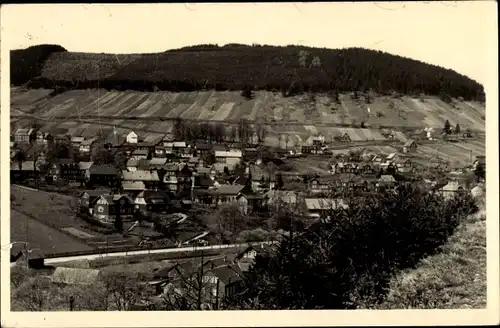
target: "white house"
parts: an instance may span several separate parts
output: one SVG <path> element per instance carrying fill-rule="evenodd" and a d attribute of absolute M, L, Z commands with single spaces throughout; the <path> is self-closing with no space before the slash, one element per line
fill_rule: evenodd
<path fill-rule="evenodd" d="M 137 144 L 138 142 L 138 135 L 133 131 L 129 132 L 126 137 L 126 142 L 130 144 Z"/>
<path fill-rule="evenodd" d="M 226 164 L 226 166 L 230 169 L 234 168 L 236 165 L 240 163 L 242 156 L 242 151 L 240 150 L 233 150 L 229 151 L 215 151 L 215 155 L 216 161 L 217 163 Z"/>

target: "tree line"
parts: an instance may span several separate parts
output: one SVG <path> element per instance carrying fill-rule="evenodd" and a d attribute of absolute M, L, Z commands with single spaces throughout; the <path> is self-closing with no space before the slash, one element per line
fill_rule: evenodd
<path fill-rule="evenodd" d="M 477 82 L 452 70 L 411 59 L 378 51 L 361 48 L 333 49 L 324 49 L 294 46 L 282 47 L 253 45 L 255 46 L 233 45 L 221 47 L 214 45 L 201 45 L 155 54 L 145 54 L 123 65 L 118 65 L 101 78 L 88 80 L 85 76 L 98 76 L 94 74 L 76 74 L 73 65 L 64 65 L 69 69 L 48 69 L 40 71 L 51 52 L 63 51 L 63 48 L 50 48 L 46 46 L 33 47 L 11 53 L 12 62 L 24 68 L 12 71 L 13 76 L 12 81 L 16 85 L 30 81 L 30 86 L 66 90 L 82 88 L 102 88 L 120 90 L 156 91 L 160 90 L 181 91 L 193 91 L 206 89 L 225 90 L 264 90 L 280 92 L 287 97 L 305 92 L 329 92 L 372 91 L 382 94 L 398 93 L 415 95 L 426 94 L 439 96 L 443 99 L 456 98 L 484 101 L 484 87 Z M 107 68 L 110 59 L 103 55 L 88 54 L 88 60 L 96 62 L 96 70 L 100 59 Z M 57 65 L 59 61 L 64 60 L 64 54 L 59 54 L 57 60 L 47 62 L 47 65 Z M 33 51 L 44 55 L 29 56 Z M 86 60 L 82 58 L 82 65 Z"/>

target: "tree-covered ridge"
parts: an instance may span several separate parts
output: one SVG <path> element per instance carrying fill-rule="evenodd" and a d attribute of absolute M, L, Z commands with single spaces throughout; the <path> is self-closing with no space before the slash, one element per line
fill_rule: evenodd
<path fill-rule="evenodd" d="M 397 93 L 418 95 L 422 93 L 450 97 L 484 101 L 484 87 L 471 79 L 454 71 L 415 60 L 378 51 L 360 48 L 330 49 L 295 46 L 282 47 L 253 45 L 230 44 L 225 46 L 209 45 L 197 45 L 155 54 L 131 55 L 96 54 L 79 54 L 77 61 L 71 53 L 60 53 L 50 56 L 44 63 L 42 71 L 37 79 L 32 79 L 32 86 L 50 88 L 57 86 L 68 88 L 92 88 L 97 87 L 122 90 L 128 89 L 144 91 L 162 90 L 181 91 L 191 91 L 205 89 L 228 90 L 241 90 L 250 88 L 256 90 L 281 91 L 285 96 L 306 92 L 320 92 L 373 91 L 383 94 Z M 25 50 L 19 50 L 11 56 L 23 56 Z M 101 70 L 107 74 L 98 74 L 93 70 Z M 66 61 L 71 61 L 74 65 L 65 65 Z"/>

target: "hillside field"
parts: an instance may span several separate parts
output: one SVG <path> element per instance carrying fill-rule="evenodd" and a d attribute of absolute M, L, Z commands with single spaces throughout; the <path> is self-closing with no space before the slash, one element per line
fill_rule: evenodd
<path fill-rule="evenodd" d="M 453 126 L 459 123 L 462 129 L 469 128 L 480 133 L 485 131 L 485 107 L 478 102 L 456 102 L 448 104 L 435 97 L 420 99 L 404 96 L 397 98 L 386 96 L 377 97 L 371 104 L 354 101 L 349 94 L 343 94 L 339 97 L 341 104 L 335 104 L 329 96 L 322 94 L 316 96 L 314 102 L 306 96 L 283 97 L 280 93 L 261 91 L 255 92 L 253 99 L 247 100 L 237 91 L 152 92 L 91 90 L 71 90 L 51 97 L 51 89 L 28 89 L 13 87 L 11 97 L 11 112 L 13 128 L 25 126 L 33 121 L 25 118 L 35 117 L 44 124 L 42 130 L 60 134 L 94 136 L 102 130 L 109 131 L 114 125 L 119 133 L 128 133 L 131 129 L 142 134 L 149 139 L 156 139 L 171 131 L 173 126 L 171 119 L 177 118 L 235 123 L 241 119 L 268 124 L 267 144 L 286 146 L 283 135 L 288 135 L 288 146 L 299 146 L 304 144 L 308 137 L 320 133 L 324 134 L 327 140 L 340 133 L 348 132 L 353 141 L 384 141 L 380 127 L 389 126 L 399 130 L 433 127 L 437 130 L 441 130 L 447 119 Z M 400 130 L 398 138 L 402 143 L 406 137 Z M 359 128 L 361 122 L 365 122 L 366 129 Z"/>

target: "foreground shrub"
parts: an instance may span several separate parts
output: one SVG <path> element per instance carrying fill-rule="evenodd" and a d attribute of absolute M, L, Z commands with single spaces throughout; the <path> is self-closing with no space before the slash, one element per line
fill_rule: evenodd
<path fill-rule="evenodd" d="M 321 221 L 309 227 L 293 233 L 282 241 L 274 255 L 258 256 L 254 266 L 249 272 L 244 291 L 232 299 L 227 301 L 230 308 L 277 309 L 340 309 L 357 308 L 360 304 L 368 302 L 375 304 L 382 301 L 386 292 L 388 281 L 396 271 L 414 266 L 424 257 L 435 252 L 439 246 L 443 245 L 459 223 L 462 217 L 476 211 L 475 203 L 469 195 L 462 196 L 446 201 L 438 194 L 429 192 L 414 186 L 401 186 L 395 193 L 390 192 L 350 202 L 349 209 L 331 210 Z"/>

